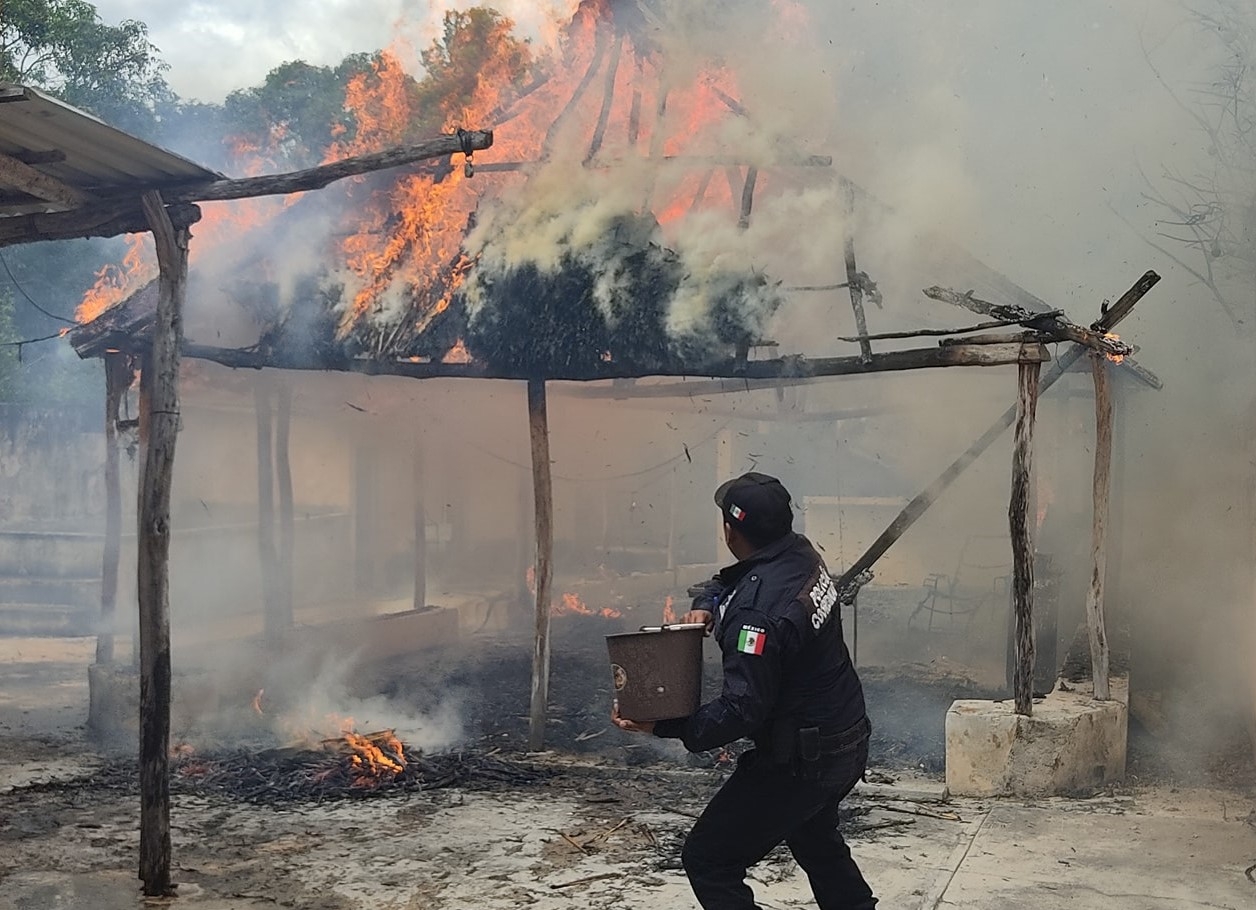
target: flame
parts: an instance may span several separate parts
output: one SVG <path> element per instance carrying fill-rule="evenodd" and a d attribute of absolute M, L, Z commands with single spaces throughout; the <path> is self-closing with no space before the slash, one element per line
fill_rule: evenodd
<path fill-rule="evenodd" d="M 1036 529 L 1041 530 L 1047 516 L 1050 507 L 1054 501 L 1054 493 L 1052 488 L 1045 480 L 1039 479 L 1035 493 L 1037 502 L 1036 515 Z"/>
<path fill-rule="evenodd" d="M 127 250 L 121 264 L 106 264 L 96 273 L 94 286 L 86 292 L 75 313 L 75 320 L 81 324 L 90 322 L 111 307 L 137 291 L 156 277 L 156 259 L 150 234 L 128 234 L 126 238 Z"/>
<path fill-rule="evenodd" d="M 671 624 L 677 622 L 677 616 L 673 608 L 674 600 L 670 595 L 666 597 L 663 613 L 663 624 Z"/>
<path fill-rule="evenodd" d="M 521 162 L 519 170 L 474 172 L 460 160 L 431 162 L 341 181 L 333 188 L 344 210 L 341 232 L 321 251 L 343 295 L 336 331 L 341 340 L 353 336 L 367 355 L 403 349 L 449 307 L 473 265 L 462 245 L 484 200 L 502 196 L 547 160 L 577 175 L 581 160 L 600 172 L 634 159 L 652 159 L 653 186 L 643 194 L 642 205 L 653 211 L 667 233 L 678 234 L 690 214 L 710 209 L 736 218 L 747 169 L 718 163 L 725 123 L 744 116 L 736 74 L 720 62 L 685 61 L 683 78 L 672 71 L 651 36 L 639 42 L 611 0 L 571 0 L 572 14 L 556 39 L 536 43 L 516 37 L 511 19 L 483 8 L 446 12 L 439 38 L 419 54 L 399 44 L 377 55 L 370 69 L 354 76 L 347 86 L 344 107 L 353 126 L 339 126 L 322 157 L 325 162 L 395 147 L 459 128 L 494 128 L 493 162 Z M 194 261 L 245 233 L 271 224 L 297 197 L 204 205 L 191 250 Z M 276 170 L 295 139 L 279 124 L 259 135 L 229 137 L 234 169 L 256 173 Z M 145 272 L 132 266 L 130 253 L 121 267 L 107 267 L 80 306 L 79 321 L 86 321 L 142 286 L 155 273 L 149 253 Z M 772 0 L 783 35 L 810 31 L 806 11 L 799 0 Z M 442 360 L 462 364 L 471 358 L 460 341 Z M 664 155 L 699 163 L 655 168 Z M 242 267 L 256 272 L 259 263 L 242 258 Z M 772 178 L 760 173 L 759 194 Z"/>
<path fill-rule="evenodd" d="M 258 690 L 251 702 L 251 708 L 259 716 L 263 715 L 262 701 L 264 694 L 264 688 Z"/>
<path fill-rule="evenodd" d="M 1114 363 L 1119 364 L 1123 362 L 1126 357 L 1123 355 L 1110 354 L 1112 355 L 1106 355 L 1108 360 Z M 1118 334 L 1111 332 L 1106 332 L 1103 337 L 1108 340 L 1117 342 L 1121 341 L 1120 336 Z"/>
<path fill-rule="evenodd" d="M 343 742 L 349 751 L 349 761 L 351 765 L 351 787 L 370 787 L 392 781 L 406 769 L 406 758 L 403 745 L 391 729 L 366 735 L 349 732 L 344 735 Z"/>
<path fill-rule="evenodd" d="M 550 616 L 572 615 L 599 616 L 607 619 L 620 618 L 622 613 L 609 607 L 597 610 L 588 607 L 578 594 L 570 593 L 564 593 L 559 600 L 551 602 Z M 535 596 L 536 592 L 536 578 L 535 567 L 531 566 L 526 571 L 525 580 L 529 591 Z"/>
<path fill-rule="evenodd" d="M 579 595 L 572 593 L 564 593 L 560 601 L 551 605 L 551 616 L 557 616 L 571 614 L 590 616 L 599 616 L 609 619 L 618 618 L 622 616 L 620 612 L 610 608 L 604 608 L 600 610 L 595 610 L 587 606 Z"/>
<path fill-rule="evenodd" d="M 352 297 L 341 316 L 339 336 L 347 336 L 367 315 L 384 307 L 386 300 L 409 297 L 416 314 L 412 330 L 419 334 L 450 304 L 470 265 L 461 254 L 462 241 L 480 198 L 470 170 L 451 168 L 424 168 L 402 176 L 383 191 L 373 193 L 363 206 L 361 222 L 340 244 L 347 268 L 353 277 Z M 446 13 L 446 38 L 423 54 L 424 65 L 440 74 L 455 72 L 450 89 L 430 100 L 443 118 L 438 129 L 449 133 L 464 125 L 485 124 L 502 105 L 517 69 L 532 62 L 527 46 L 513 36 L 513 21 L 500 15 L 487 21 L 486 30 L 471 28 L 472 13 Z M 354 78 L 346 93 L 346 108 L 353 113 L 359 127 L 352 141 L 334 147 L 332 157 L 369 152 L 406 141 L 411 125 L 421 120 L 417 101 L 423 88 L 406 71 L 395 51 L 381 54 L 372 71 Z M 496 145 L 498 153 L 510 155 L 510 141 Z M 460 61 L 475 60 L 475 65 L 458 70 Z"/>
<path fill-rule="evenodd" d="M 279 198 L 255 198 L 229 202 L 200 202 L 202 218 L 191 228 L 196 242 L 189 244 L 189 262 L 193 265 L 203 261 L 228 244 L 240 242 L 241 235 L 268 225 L 287 207 L 295 203 L 302 193 Z M 94 284 L 84 295 L 75 313 L 75 320 L 80 324 L 91 322 L 111 307 L 125 300 L 158 277 L 158 269 L 151 233 L 126 234 L 127 249 L 121 264 L 106 264 L 96 274 Z M 232 156 L 232 169 L 247 176 L 255 176 L 275 169 L 279 157 L 275 151 L 285 138 L 280 128 L 271 127 L 268 146 L 238 136 L 225 139 Z"/>
<path fill-rule="evenodd" d="M 463 364 L 470 363 L 472 359 L 463 339 L 460 338 L 453 347 L 445 355 L 442 359 L 442 362 L 448 364 Z"/>

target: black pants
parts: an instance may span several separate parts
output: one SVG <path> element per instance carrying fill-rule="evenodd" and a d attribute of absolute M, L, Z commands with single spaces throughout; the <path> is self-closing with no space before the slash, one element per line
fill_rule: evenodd
<path fill-rule="evenodd" d="M 868 743 L 866 735 L 838 754 L 822 758 L 824 766 L 817 780 L 796 776 L 787 765 L 774 764 L 756 749 L 743 753 L 735 770 L 704 811 L 688 837 L 682 855 L 683 864 L 696 897 L 704 910 L 756 910 L 753 893 L 745 881 L 746 871 L 784 840 L 808 878 L 820 910 L 873 910 L 877 902 L 837 828 L 839 803 L 861 778 L 867 763 Z"/>

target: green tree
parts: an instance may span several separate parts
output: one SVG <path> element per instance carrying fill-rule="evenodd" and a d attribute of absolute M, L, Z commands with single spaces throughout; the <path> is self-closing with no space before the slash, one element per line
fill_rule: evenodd
<path fill-rule="evenodd" d="M 158 108 L 174 99 L 163 77 L 167 67 L 149 41 L 146 24 L 128 19 L 115 26 L 103 23 L 93 5 L 83 0 L 4 0 L 0 5 L 0 80 L 43 88 L 69 103 L 94 113 L 111 124 L 149 138 L 153 136 L 158 126 Z"/>
<path fill-rule="evenodd" d="M 315 66 L 300 60 L 287 62 L 272 70 L 260 86 L 234 91 L 225 99 L 222 118 L 229 127 L 226 135 L 227 151 L 238 154 L 251 152 L 270 161 L 277 167 L 305 167 L 319 163 L 334 138 L 354 128 L 353 116 L 344 108 L 346 87 L 353 78 L 371 70 L 372 58 L 365 53 L 347 56 L 338 66 Z"/>
<path fill-rule="evenodd" d="M 491 8 L 475 7 L 464 11 L 447 11 L 444 18 L 442 34 L 420 55 L 427 74 L 417 86 L 418 106 L 424 128 L 443 130 L 467 125 L 468 116 L 488 116 L 491 107 L 509 102 L 531 71 L 534 61 L 530 45 L 513 34 L 514 22 Z"/>

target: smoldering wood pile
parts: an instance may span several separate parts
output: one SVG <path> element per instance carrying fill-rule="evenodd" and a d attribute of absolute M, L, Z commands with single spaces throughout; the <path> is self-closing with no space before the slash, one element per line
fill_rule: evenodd
<path fill-rule="evenodd" d="M 358 754 L 345 749 L 326 748 L 277 748 L 258 753 L 243 751 L 206 759 L 191 756 L 175 763 L 172 779 L 176 792 L 213 793 L 255 804 L 266 805 L 373 798 L 404 792 L 424 791 L 454 786 L 480 790 L 531 785 L 545 778 L 545 772 L 519 765 L 486 752 L 459 752 L 409 756 L 384 749 L 385 764 L 365 770 Z"/>
<path fill-rule="evenodd" d="M 170 764 L 171 792 L 184 795 L 218 796 L 258 805 L 277 806 L 375 798 L 454 787 L 480 791 L 522 787 L 543 783 L 552 773 L 511 761 L 488 750 L 465 750 L 428 754 L 401 754 L 386 747 L 380 748 L 385 760 L 377 767 L 364 769 L 358 753 L 329 741 L 316 747 L 292 747 L 255 750 L 243 749 L 202 754 L 189 750 L 177 750 Z M 80 777 L 32 783 L 21 788 L 24 792 L 138 792 L 137 764 L 134 760 L 113 761 Z"/>

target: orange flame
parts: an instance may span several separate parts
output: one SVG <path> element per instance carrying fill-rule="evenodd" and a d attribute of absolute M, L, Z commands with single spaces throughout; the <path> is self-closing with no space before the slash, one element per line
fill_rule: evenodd
<path fill-rule="evenodd" d="M 349 760 L 352 767 L 351 787 L 370 787 L 392 781 L 406 769 L 406 759 L 403 745 L 392 730 L 365 735 L 349 732 L 345 734 L 343 741 L 350 751 Z"/>
<path fill-rule="evenodd" d="M 566 593 L 561 596 L 561 601 L 551 605 L 551 616 L 557 616 L 571 614 L 590 616 L 599 616 L 610 619 L 622 616 L 620 612 L 610 608 L 604 608 L 600 610 L 595 610 L 587 606 L 579 595 L 572 593 Z"/>
<path fill-rule="evenodd" d="M 1106 355 L 1108 360 L 1114 363 L 1119 364 L 1123 362 L 1126 356 L 1122 355 L 1110 354 L 1111 355 Z M 1106 339 L 1119 342 L 1121 340 L 1118 334 L 1111 332 L 1106 332 L 1103 337 Z"/>
<path fill-rule="evenodd" d="M 263 715 L 262 701 L 265 689 L 263 688 L 258 690 L 251 702 L 251 708 L 259 716 Z"/>
<path fill-rule="evenodd" d="M 120 265 L 107 264 L 96 273 L 96 279 L 92 288 L 88 290 L 76 311 L 75 318 L 80 324 L 90 322 L 111 307 L 132 294 L 156 277 L 156 261 L 149 234 L 127 234 L 127 251 Z"/>

